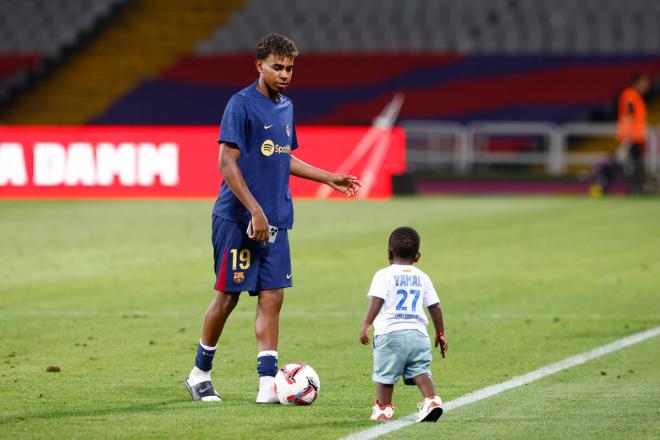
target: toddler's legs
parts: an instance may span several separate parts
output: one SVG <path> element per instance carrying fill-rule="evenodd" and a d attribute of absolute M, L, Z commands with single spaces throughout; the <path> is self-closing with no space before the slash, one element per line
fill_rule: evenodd
<path fill-rule="evenodd" d="M 393 389 L 394 385 L 388 384 L 376 383 L 376 394 L 377 400 L 380 405 L 386 405 L 392 403 Z"/>
<path fill-rule="evenodd" d="M 435 388 L 430 375 L 422 374 L 417 376 L 412 379 L 417 386 L 424 397 L 431 399 L 436 396 Z"/>
<path fill-rule="evenodd" d="M 377 399 L 372 409 L 372 414 L 370 418 L 372 420 L 386 422 L 392 420 L 394 413 L 394 408 L 392 402 L 393 388 L 393 384 L 384 384 L 376 382 L 376 393 Z"/>
<path fill-rule="evenodd" d="M 431 376 L 424 374 L 412 378 L 425 398 L 422 402 L 418 404 L 419 412 L 416 421 L 419 422 L 436 422 L 443 412 L 442 403 L 440 397 L 436 395 L 434 385 Z"/>

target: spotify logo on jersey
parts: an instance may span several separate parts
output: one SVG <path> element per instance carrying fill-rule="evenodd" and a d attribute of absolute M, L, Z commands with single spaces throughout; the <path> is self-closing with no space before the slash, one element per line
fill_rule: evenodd
<path fill-rule="evenodd" d="M 271 156 L 273 153 L 275 149 L 273 142 L 270 140 L 266 140 L 262 143 L 261 150 L 262 154 L 265 156 Z"/>
<path fill-rule="evenodd" d="M 263 155 L 267 157 L 271 156 L 275 153 L 280 154 L 291 154 L 291 145 L 285 145 L 283 146 L 278 144 L 274 144 L 272 140 L 268 139 L 263 142 L 261 147 L 261 151 Z"/>

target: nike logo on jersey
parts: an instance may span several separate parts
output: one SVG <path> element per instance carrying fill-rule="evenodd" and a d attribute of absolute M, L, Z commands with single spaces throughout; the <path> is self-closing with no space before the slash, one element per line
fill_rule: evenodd
<path fill-rule="evenodd" d="M 288 280 L 292 278 L 292 274 L 291 273 L 287 273 L 286 275 L 286 279 Z"/>
<path fill-rule="evenodd" d="M 272 124 L 270 125 L 264 125 L 264 129 L 266 129 L 266 130 L 272 127 L 274 125 Z"/>

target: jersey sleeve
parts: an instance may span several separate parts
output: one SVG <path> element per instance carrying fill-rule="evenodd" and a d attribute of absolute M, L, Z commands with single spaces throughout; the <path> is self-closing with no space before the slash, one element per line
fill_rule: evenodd
<path fill-rule="evenodd" d="M 246 146 L 247 118 L 247 112 L 242 98 L 235 94 L 229 101 L 226 107 L 222 118 L 220 130 L 219 143 L 225 142 L 234 144 L 240 149 L 244 149 Z"/>
<path fill-rule="evenodd" d="M 297 136 L 296 131 L 296 126 L 294 121 L 292 124 L 292 132 L 291 149 L 294 150 L 298 148 Z"/>
<path fill-rule="evenodd" d="M 424 300 L 424 307 L 428 307 L 435 304 L 439 304 L 440 301 L 437 293 L 434 287 L 432 282 L 428 276 L 425 277 L 424 297 L 423 302 Z"/>
<path fill-rule="evenodd" d="M 369 290 L 367 296 L 370 297 L 376 297 L 386 299 L 387 295 L 387 283 L 383 271 L 378 271 L 374 276 Z"/>

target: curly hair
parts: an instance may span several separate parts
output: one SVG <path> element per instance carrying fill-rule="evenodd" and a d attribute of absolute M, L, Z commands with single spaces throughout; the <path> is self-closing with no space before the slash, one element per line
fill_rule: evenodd
<path fill-rule="evenodd" d="M 420 237 L 416 230 L 410 227 L 399 227 L 393 231 L 389 238 L 389 242 L 388 245 L 394 257 L 404 258 L 405 259 L 414 259 L 419 250 L 420 244 Z"/>
<path fill-rule="evenodd" d="M 295 58 L 299 53 L 299 52 L 293 40 L 285 36 L 275 33 L 271 33 L 261 38 L 258 43 L 256 49 L 256 57 L 260 60 L 264 60 L 271 54 L 278 56 Z"/>

